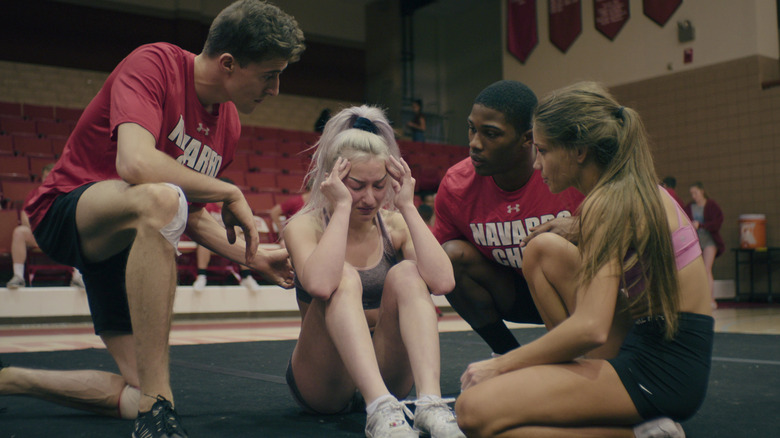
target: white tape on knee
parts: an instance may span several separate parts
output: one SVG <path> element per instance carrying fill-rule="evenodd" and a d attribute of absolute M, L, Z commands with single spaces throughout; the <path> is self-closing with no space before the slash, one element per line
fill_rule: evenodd
<path fill-rule="evenodd" d="M 178 249 L 179 240 L 186 227 L 188 215 L 188 207 L 185 195 L 179 186 L 168 183 L 164 183 L 177 191 L 179 198 L 179 206 L 176 216 L 166 225 L 159 231 L 167 241 L 172 244 L 178 256 L 182 254 Z"/>
<path fill-rule="evenodd" d="M 120 394 L 118 407 L 120 418 L 125 419 L 134 419 L 137 417 L 138 413 L 140 398 L 140 390 L 130 385 L 126 385 Z"/>

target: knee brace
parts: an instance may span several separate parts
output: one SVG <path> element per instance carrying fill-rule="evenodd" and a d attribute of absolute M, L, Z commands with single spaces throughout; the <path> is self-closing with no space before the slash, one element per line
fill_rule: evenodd
<path fill-rule="evenodd" d="M 140 398 L 140 390 L 127 384 L 123 389 L 120 394 L 118 405 L 119 416 L 123 419 L 134 419 L 137 417 L 138 413 Z"/>
<path fill-rule="evenodd" d="M 188 215 L 188 207 L 186 197 L 180 187 L 169 183 L 164 183 L 168 186 L 172 187 L 177 191 L 179 198 L 179 203 L 178 210 L 174 218 L 166 225 L 160 229 L 160 232 L 165 239 L 174 247 L 177 255 L 181 255 L 181 253 L 178 249 L 179 240 L 186 227 Z"/>

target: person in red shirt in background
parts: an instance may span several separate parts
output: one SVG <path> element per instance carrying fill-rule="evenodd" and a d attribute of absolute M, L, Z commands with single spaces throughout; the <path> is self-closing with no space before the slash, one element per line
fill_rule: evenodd
<path fill-rule="evenodd" d="M 14 229 L 12 236 L 11 252 L 12 258 L 13 277 L 7 282 L 6 287 L 12 290 L 25 287 L 25 265 L 27 258 L 27 253 L 28 249 L 34 249 L 38 247 L 30 227 L 29 219 L 26 213 L 22 211 L 20 215 L 21 224 Z M 70 285 L 79 289 L 84 290 L 85 286 L 80 272 L 75 268 L 73 268 Z M 49 163 L 42 170 L 41 181 L 45 180 L 47 176 L 54 166 L 54 163 Z"/>
<path fill-rule="evenodd" d="M 572 188 L 557 194 L 550 193 L 539 172 L 533 168 L 535 154 L 531 126 L 532 113 L 537 103 L 536 95 L 525 85 L 515 81 L 503 80 L 488 86 L 476 98 L 467 121 L 470 157 L 451 167 L 444 176 L 435 198 L 435 216 L 434 235 L 443 246 L 453 264 L 456 286 L 446 297 L 454 309 L 485 341 L 495 354 L 502 354 L 520 345 L 503 321 L 542 324 L 542 320 L 531 297 L 528 286 L 522 272 L 522 239 L 532 233 L 547 230 L 555 226 L 554 232 L 564 233 L 573 221 L 562 219 L 572 217 L 584 196 Z"/>
<path fill-rule="evenodd" d="M 301 209 L 309 199 L 311 191 L 310 182 L 307 182 L 304 192 L 290 197 L 281 203 L 274 205 L 270 211 L 270 215 L 274 229 L 273 231 L 277 232 L 279 237 L 279 243 L 282 247 L 286 247 L 282 235 L 282 230 L 285 222 Z"/>
<path fill-rule="evenodd" d="M 267 251 L 259 248 L 259 236 L 250 207 L 238 187 L 215 179 L 232 162 L 242 126 L 237 112 L 250 113 L 265 99 L 279 94 L 279 75 L 304 52 L 303 34 L 295 20 L 277 7 L 260 0 L 238 0 L 223 10 L 214 20 L 200 55 L 167 43 L 146 44 L 133 51 L 114 69 L 80 118 L 52 172 L 25 205 L 36 240 L 43 251 L 57 262 L 77 267 L 83 274 L 95 330 L 118 365 L 119 374 L 93 370 L 63 371 L 33 370 L 5 367 L 0 369 L 0 394 L 28 395 L 102 414 L 135 419 L 133 436 L 184 438 L 188 437 L 174 408 L 169 365 L 169 336 L 177 273 L 175 260 L 180 236 L 185 232 L 193 241 L 265 274 L 271 282 L 292 288 L 292 274 L 286 250 Z M 223 202 L 224 228 L 201 207 L 208 202 Z M 236 227 L 243 229 L 246 240 L 237 237 Z"/>
<path fill-rule="evenodd" d="M 681 199 L 676 192 L 675 188 L 676 186 L 676 178 L 670 176 L 666 176 L 662 181 L 660 185 L 666 189 L 672 197 L 680 206 L 684 207 L 685 205 Z"/>

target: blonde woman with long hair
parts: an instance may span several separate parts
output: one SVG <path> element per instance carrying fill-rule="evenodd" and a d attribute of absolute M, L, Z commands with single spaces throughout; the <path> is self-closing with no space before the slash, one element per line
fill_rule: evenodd
<path fill-rule="evenodd" d="M 542 233 L 526 243 L 524 271 L 535 301 L 549 331 L 540 338 L 499 357 L 469 365 L 461 380 L 464 391 L 455 406 L 460 426 L 470 436 L 533 437 L 685 437 L 679 422 L 692 416 L 704 401 L 710 369 L 714 323 L 711 312 L 707 275 L 694 229 L 680 207 L 657 183 L 646 132 L 636 111 L 622 106 L 602 87 L 593 83 L 580 83 L 553 93 L 541 102 L 535 112 L 533 129 L 537 155 L 535 164 L 552 193 L 573 186 L 587 196 L 580 207 L 578 246 L 553 233 Z"/>
<path fill-rule="evenodd" d="M 371 437 L 417 437 L 418 431 L 436 437 L 464 437 L 457 426 L 451 409 L 441 397 L 439 343 L 436 311 L 430 294 L 446 294 L 455 286 L 451 262 L 418 213 L 413 201 L 415 183 L 408 166 L 401 158 L 392 130 L 381 109 L 361 106 L 344 109 L 328 121 L 315 151 L 308 179 L 312 188 L 309 200 L 284 228 L 283 234 L 295 272 L 295 286 L 302 318 L 301 332 L 288 368 L 287 381 L 295 400 L 308 412 L 323 414 L 343 413 L 354 409 L 356 390 L 365 398 L 367 415 L 366 436 Z M 417 393 L 413 430 L 406 420 L 412 413 L 398 401 L 409 393 L 414 383 Z"/>

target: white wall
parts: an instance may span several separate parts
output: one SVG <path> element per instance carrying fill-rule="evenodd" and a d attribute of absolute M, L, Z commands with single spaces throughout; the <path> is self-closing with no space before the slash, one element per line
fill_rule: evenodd
<path fill-rule="evenodd" d="M 502 42 L 504 49 L 503 78 L 522 80 L 540 95 L 579 80 L 596 80 L 611 86 L 624 84 L 759 54 L 778 59 L 778 30 L 776 0 L 684 0 L 663 28 L 647 17 L 642 11 L 642 0 L 630 0 L 630 18 L 613 42 L 595 30 L 593 1 L 582 1 L 582 32 L 565 55 L 549 42 L 548 1 L 537 1 L 537 15 L 539 43 L 524 65 L 506 51 L 506 37 Z M 679 44 L 677 37 L 677 21 L 690 20 L 695 28 L 695 40 Z M 687 48 L 693 48 L 693 63 L 683 65 L 683 50 Z M 506 17 L 506 2 L 502 1 L 502 16 Z M 506 34 L 506 21 L 504 17 L 502 25 Z"/>

